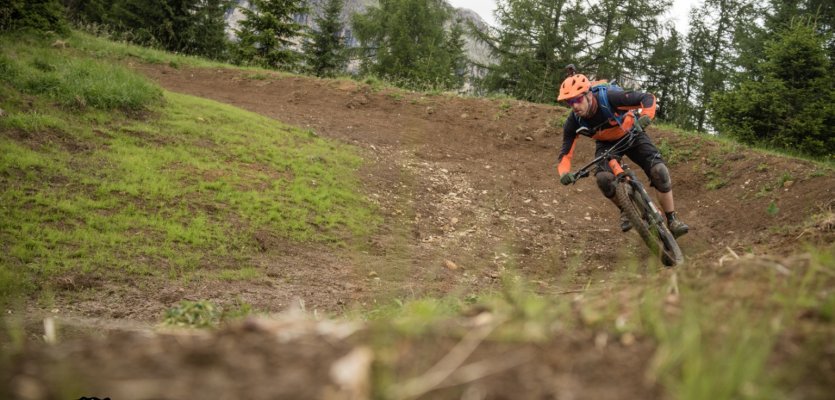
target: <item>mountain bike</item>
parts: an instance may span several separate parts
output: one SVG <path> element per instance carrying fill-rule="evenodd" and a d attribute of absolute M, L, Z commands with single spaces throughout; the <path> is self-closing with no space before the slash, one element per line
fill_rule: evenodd
<path fill-rule="evenodd" d="M 643 134 L 643 130 L 639 125 L 636 118 L 635 126 L 622 138 L 602 154 L 594 159 L 575 173 L 577 180 L 590 176 L 590 168 L 601 162 L 606 162 L 616 177 L 616 190 L 615 200 L 625 213 L 632 225 L 649 248 L 653 254 L 660 257 L 663 264 L 669 268 L 683 263 L 684 257 L 678 244 L 666 224 L 666 219 L 655 204 L 633 171 L 622 161 L 623 157 L 614 155 L 629 148 L 637 136 Z"/>

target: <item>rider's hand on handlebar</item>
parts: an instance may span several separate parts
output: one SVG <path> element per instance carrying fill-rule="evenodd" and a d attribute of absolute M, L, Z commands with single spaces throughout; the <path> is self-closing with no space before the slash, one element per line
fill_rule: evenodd
<path fill-rule="evenodd" d="M 568 172 L 570 173 L 563 174 L 560 178 L 560 180 L 561 184 L 566 185 L 572 184 L 572 183 L 576 182 L 577 178 L 575 174 Z"/>

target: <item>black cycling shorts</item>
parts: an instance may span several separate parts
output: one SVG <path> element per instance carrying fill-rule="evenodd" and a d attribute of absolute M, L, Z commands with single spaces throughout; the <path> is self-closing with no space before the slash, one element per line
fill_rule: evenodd
<path fill-rule="evenodd" d="M 618 159 L 625 155 L 631 160 L 636 163 L 641 167 L 648 177 L 650 176 L 650 169 L 658 163 L 666 164 L 657 148 L 645 133 L 640 133 L 634 140 L 630 147 L 622 151 L 615 152 L 613 155 Z M 618 140 L 613 141 L 597 141 L 596 146 L 595 157 L 600 155 L 614 145 Z M 604 159 L 596 164 L 595 174 L 605 171 L 612 172 L 608 164 Z"/>

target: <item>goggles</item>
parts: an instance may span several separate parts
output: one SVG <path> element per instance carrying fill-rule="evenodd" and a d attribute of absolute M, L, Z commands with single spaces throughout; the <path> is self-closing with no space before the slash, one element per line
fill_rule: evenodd
<path fill-rule="evenodd" d="M 567 99 L 566 102 L 569 106 L 571 106 L 580 102 L 581 102 L 586 93 L 583 94 L 573 98 Z"/>

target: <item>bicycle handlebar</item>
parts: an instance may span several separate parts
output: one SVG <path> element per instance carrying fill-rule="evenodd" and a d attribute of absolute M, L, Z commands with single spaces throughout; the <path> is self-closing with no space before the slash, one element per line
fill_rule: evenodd
<path fill-rule="evenodd" d="M 635 119 L 633 126 L 626 134 L 607 150 L 599 156 L 595 158 L 586 165 L 581 168 L 574 173 L 576 179 L 575 181 L 589 176 L 591 167 L 600 161 L 605 159 L 609 159 L 612 152 L 619 150 L 622 145 L 626 145 L 627 147 L 638 133 L 643 132 L 643 128 L 637 123 L 639 115 L 638 115 L 637 111 L 631 111 Z M 588 129 L 589 128 L 582 127 L 578 130 Z"/>

